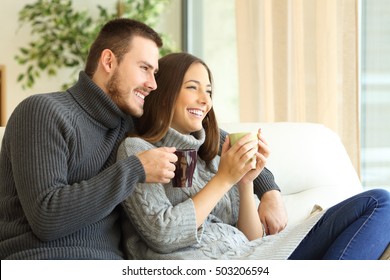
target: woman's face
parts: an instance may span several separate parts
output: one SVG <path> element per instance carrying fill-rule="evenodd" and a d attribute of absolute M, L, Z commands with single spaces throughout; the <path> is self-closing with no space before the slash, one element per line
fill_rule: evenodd
<path fill-rule="evenodd" d="M 174 109 L 174 113 L 171 127 L 183 134 L 189 134 L 202 129 L 202 122 L 206 115 L 212 107 L 212 102 L 211 98 L 212 88 L 206 68 L 200 63 L 195 63 L 190 66 L 185 75 L 183 81 Z"/>

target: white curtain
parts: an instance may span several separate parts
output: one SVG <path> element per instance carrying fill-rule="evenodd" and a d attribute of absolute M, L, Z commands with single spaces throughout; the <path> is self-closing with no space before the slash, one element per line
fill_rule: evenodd
<path fill-rule="evenodd" d="M 358 15 L 358 0 L 236 0 L 236 9 L 240 102 L 240 121 L 254 121 L 273 122 L 278 121 L 322 123 L 339 134 L 358 173 L 360 172 L 360 135 L 359 126 Z"/>

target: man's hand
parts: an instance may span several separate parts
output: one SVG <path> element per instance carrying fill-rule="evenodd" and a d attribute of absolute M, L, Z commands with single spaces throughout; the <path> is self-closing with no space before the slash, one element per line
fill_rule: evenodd
<path fill-rule="evenodd" d="M 174 164 L 178 159 L 174 153 L 177 149 L 173 147 L 162 147 L 158 148 L 149 150 L 137 154 L 137 156 L 141 162 L 144 168 L 146 176 L 145 183 L 169 183 L 174 176 L 175 165 Z"/>
<path fill-rule="evenodd" d="M 287 212 L 283 201 L 280 192 L 276 190 L 272 190 L 263 194 L 260 205 L 259 204 L 258 211 L 259 217 L 261 221 L 264 226 L 267 235 L 272 235 L 277 233 L 283 230 L 287 225 L 288 218 L 287 217 Z"/>

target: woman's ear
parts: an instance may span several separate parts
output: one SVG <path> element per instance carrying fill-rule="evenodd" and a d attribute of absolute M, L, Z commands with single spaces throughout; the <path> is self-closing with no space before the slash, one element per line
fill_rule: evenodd
<path fill-rule="evenodd" d="M 112 51 L 108 49 L 106 49 L 102 51 L 100 61 L 104 70 L 108 73 L 110 73 L 113 69 L 115 65 L 116 61 L 116 58 Z"/>

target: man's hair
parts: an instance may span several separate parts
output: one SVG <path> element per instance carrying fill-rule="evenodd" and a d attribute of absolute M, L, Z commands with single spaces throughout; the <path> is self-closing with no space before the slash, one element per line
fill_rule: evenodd
<path fill-rule="evenodd" d="M 200 59 L 188 53 L 171 53 L 159 59 L 159 70 L 155 76 L 158 88 L 145 98 L 144 109 L 143 114 L 136 123 L 137 136 L 142 138 L 148 142 L 155 143 L 161 140 L 166 134 L 171 124 L 173 117 L 175 104 L 181 89 L 186 71 L 195 63 L 201 63 L 207 70 L 210 82 L 212 85 L 212 73 L 206 64 Z M 213 108 L 211 108 L 204 119 L 202 125 L 206 133 L 206 138 L 204 143 L 199 149 L 198 154 L 204 161 L 209 162 L 218 154 L 220 137 L 217 122 Z"/>
<path fill-rule="evenodd" d="M 154 41 L 159 49 L 163 45 L 161 37 L 159 36 L 157 32 L 147 25 L 141 22 L 135 20 L 123 18 L 119 18 L 107 22 L 102 28 L 92 45 L 89 51 L 88 57 L 86 62 L 85 71 L 88 76 L 92 78 L 96 70 L 100 56 L 103 50 L 110 49 L 116 57 L 119 64 L 124 56 L 129 50 L 130 43 L 134 36 L 139 36 Z"/>

